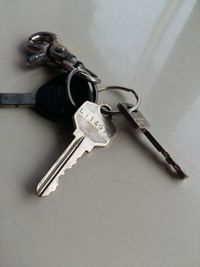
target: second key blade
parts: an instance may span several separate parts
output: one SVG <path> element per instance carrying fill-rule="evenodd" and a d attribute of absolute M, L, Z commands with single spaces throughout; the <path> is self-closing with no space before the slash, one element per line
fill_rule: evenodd
<path fill-rule="evenodd" d="M 34 107 L 35 105 L 35 94 L 33 93 L 0 93 L 0 108 L 9 107 Z"/>
<path fill-rule="evenodd" d="M 178 164 L 174 161 L 170 155 L 153 136 L 147 129 L 148 124 L 146 120 L 139 110 L 133 111 L 135 112 L 129 113 L 129 112 L 127 108 L 127 105 L 123 103 L 119 103 L 118 106 L 119 109 L 124 116 L 130 123 L 133 127 L 134 129 L 139 130 L 144 134 L 158 152 L 160 152 L 164 157 L 166 161 L 176 172 L 178 176 L 182 179 L 188 177 Z"/>

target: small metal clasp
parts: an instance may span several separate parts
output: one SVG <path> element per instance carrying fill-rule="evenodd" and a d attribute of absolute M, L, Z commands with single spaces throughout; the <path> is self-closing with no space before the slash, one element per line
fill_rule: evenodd
<path fill-rule="evenodd" d="M 44 64 L 57 65 L 63 69 L 67 70 L 71 72 L 75 69 L 78 69 L 77 75 L 82 77 L 90 82 L 98 84 L 102 81 L 94 73 L 86 68 L 82 62 L 77 59 L 75 55 L 70 52 L 67 48 L 62 45 L 60 39 L 56 34 L 49 32 L 37 32 L 30 36 L 26 44 L 26 48 L 28 56 L 27 59 L 27 64 L 32 67 Z"/>

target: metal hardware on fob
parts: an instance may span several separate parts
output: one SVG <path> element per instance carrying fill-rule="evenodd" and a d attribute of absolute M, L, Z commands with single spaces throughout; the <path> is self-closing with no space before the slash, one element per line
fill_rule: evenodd
<path fill-rule="evenodd" d="M 90 152 L 95 146 L 104 147 L 108 145 L 112 139 L 115 133 L 115 128 L 109 116 L 105 117 L 101 112 L 102 105 L 97 105 L 97 104 L 86 101 L 76 112 L 74 116 L 74 123 L 76 128 L 73 134 L 74 138 L 70 145 L 67 148 L 47 173 L 37 186 L 36 193 L 39 196 L 48 196 L 51 192 L 56 190 L 59 180 L 60 175 L 64 175 L 66 170 L 71 168 L 84 153 L 85 152 Z"/>
<path fill-rule="evenodd" d="M 137 109 L 132 112 L 131 113 L 128 109 L 128 105 L 124 103 L 119 103 L 118 106 L 119 110 L 130 123 L 133 127 L 134 129 L 139 131 L 145 135 L 158 152 L 159 152 L 164 156 L 166 161 L 169 165 L 173 167 L 177 174 L 181 179 L 186 178 L 187 176 L 178 164 L 173 160 L 169 154 L 158 142 L 152 135 L 147 128 L 149 125 L 148 121 L 145 118 L 139 110 Z"/>
<path fill-rule="evenodd" d="M 97 89 L 96 84 L 90 82 L 80 77 L 65 72 L 58 75 L 40 87 L 38 90 L 31 93 L 0 93 L 0 108 L 5 107 L 32 107 L 40 114 L 49 119 L 56 120 L 61 120 L 65 121 L 71 119 L 71 117 L 78 108 L 86 101 L 97 102 Z"/>
<path fill-rule="evenodd" d="M 62 45 L 60 39 L 56 34 L 49 32 L 38 32 L 31 35 L 28 39 L 26 46 L 27 54 L 28 52 L 27 62 L 29 66 L 33 67 L 44 64 L 56 65 L 65 70 L 70 71 L 74 69 L 78 69 L 78 75 L 92 83 L 96 83 L 96 84 L 101 82 L 99 78 L 92 71 L 88 70 L 82 62 L 77 59 L 75 55 L 70 52 L 67 48 Z"/>

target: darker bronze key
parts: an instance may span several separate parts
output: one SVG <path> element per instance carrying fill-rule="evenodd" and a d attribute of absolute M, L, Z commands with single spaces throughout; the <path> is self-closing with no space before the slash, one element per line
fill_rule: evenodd
<path fill-rule="evenodd" d="M 182 179 L 187 177 L 187 176 L 178 164 L 173 160 L 169 154 L 160 144 L 152 135 L 147 128 L 149 124 L 146 120 L 142 114 L 139 110 L 136 110 L 130 113 L 129 113 L 127 104 L 123 103 L 119 103 L 118 106 L 119 109 L 126 119 L 128 120 L 135 130 L 138 130 L 144 134 L 155 148 L 155 149 L 163 155 L 168 164 L 172 166 L 176 172 L 178 176 Z"/>

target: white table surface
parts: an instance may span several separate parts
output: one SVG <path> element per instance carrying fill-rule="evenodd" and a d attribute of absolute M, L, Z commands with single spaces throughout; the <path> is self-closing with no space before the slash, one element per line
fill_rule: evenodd
<path fill-rule="evenodd" d="M 163 165 L 163 158 L 152 150 L 146 148 L 147 142 L 138 143 L 127 129 L 127 122 L 122 119 L 116 119 L 117 134 L 111 145 L 106 149 L 97 149 L 90 154 L 85 156 L 60 180 L 60 184 L 56 191 L 46 198 L 36 198 L 33 193 L 36 184 L 56 159 L 66 146 L 67 134 L 64 127 L 41 117 L 29 109 L 0 109 L 0 267 L 7 267 L 80 267 L 200 267 L 200 215 L 199 211 L 200 191 L 200 141 L 200 90 L 200 36 L 199 32 L 200 18 L 200 2 L 193 0 L 184 1 L 178 0 L 147 1 L 125 0 L 93 0 L 19 1 L 2 0 L 0 11 L 0 31 L 1 35 L 0 50 L 1 63 L 0 68 L 0 92 L 31 92 L 53 76 L 46 67 L 29 70 L 25 67 L 25 59 L 21 49 L 24 42 L 32 33 L 43 30 L 54 32 L 60 36 L 63 43 L 75 53 L 85 64 L 102 78 L 102 85 L 116 84 L 135 88 L 143 99 L 141 109 L 151 123 L 152 132 L 189 175 L 188 179 L 181 181 L 171 176 Z M 110 93 L 107 99 L 113 103 L 122 98 L 114 99 L 114 94 Z"/>

